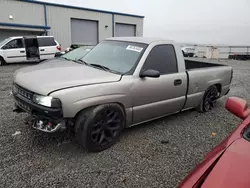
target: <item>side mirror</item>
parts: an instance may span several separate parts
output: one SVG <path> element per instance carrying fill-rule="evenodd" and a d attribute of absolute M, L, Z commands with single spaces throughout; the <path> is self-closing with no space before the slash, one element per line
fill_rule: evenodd
<path fill-rule="evenodd" d="M 226 105 L 226 109 L 233 114 L 238 117 L 244 120 L 245 119 L 246 119 L 249 114 L 250 116 L 250 109 L 248 107 L 247 101 L 244 100 L 240 98 L 236 97 L 231 97 L 227 99 Z"/>
<path fill-rule="evenodd" d="M 142 71 L 140 75 L 141 78 L 147 77 L 156 78 L 160 77 L 160 72 L 156 70 L 151 69 L 147 69 L 147 70 Z"/>

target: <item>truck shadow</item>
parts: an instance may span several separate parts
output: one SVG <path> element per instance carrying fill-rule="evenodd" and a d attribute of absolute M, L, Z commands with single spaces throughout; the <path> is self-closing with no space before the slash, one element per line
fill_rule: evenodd
<path fill-rule="evenodd" d="M 78 152 L 79 150 L 79 153 L 85 153 L 85 151 L 83 147 L 79 145 L 77 141 L 73 132 L 74 131 L 70 131 L 51 133 L 45 133 L 35 130 L 34 129 L 30 127 L 30 134 L 31 144 L 32 150 L 36 151 L 43 150 L 53 150 L 53 152 L 56 152 L 57 149 L 59 153 L 60 152 L 63 150 L 63 151 L 69 153 L 74 151 L 74 153 Z"/>
<path fill-rule="evenodd" d="M 31 128 L 30 137 L 32 144 L 33 150 L 50 150 L 54 152 L 58 151 L 59 152 L 68 153 L 69 155 L 73 153 L 81 155 L 87 153 L 83 147 L 79 145 L 76 139 L 73 131 L 60 132 L 52 133 L 44 133 Z M 206 115 L 212 116 L 214 112 L 213 111 L 202 114 L 197 112 L 193 109 L 185 111 L 175 114 L 171 115 L 154 120 L 131 127 L 125 129 L 122 134 L 119 142 L 117 148 L 121 144 L 126 144 L 128 139 L 130 139 L 143 132 L 149 132 L 154 131 L 158 129 L 158 131 L 171 131 L 172 129 L 171 124 L 176 123 L 176 121 L 184 121 L 179 126 L 185 126 L 189 122 L 188 119 L 191 118 L 195 118 L 199 116 L 208 116 Z M 223 102 L 219 101 L 216 108 L 213 110 L 220 111 L 223 107 Z M 112 148 L 107 150 L 111 150 L 117 147 L 110 147 Z M 158 136 L 156 134 L 155 138 Z"/>
<path fill-rule="evenodd" d="M 192 112 L 196 112 L 196 110 L 195 109 L 191 109 L 189 110 L 188 110 L 174 114 L 163 117 L 140 124 L 130 127 L 126 128 L 124 131 L 124 132 L 137 131 L 141 129 L 151 129 L 152 127 L 152 126 L 161 124 L 172 120 L 176 118 L 181 118 L 183 116 L 190 116 L 188 115 Z M 198 112 L 197 113 L 198 115 Z"/>
<path fill-rule="evenodd" d="M 73 131 L 60 132 L 52 133 L 45 133 L 35 130 L 32 128 L 30 128 L 30 135 L 32 150 L 36 151 L 43 150 L 53 150 L 53 152 L 56 152 L 56 150 L 65 151 L 63 152 L 70 153 L 79 154 L 81 155 L 85 153 L 86 153 L 86 151 L 83 147 L 79 145 L 75 137 L 75 135 Z M 135 134 L 138 132 L 150 131 L 150 129 L 154 129 L 158 127 L 158 126 L 163 120 L 171 122 L 174 118 L 182 116 L 190 116 L 188 115 L 191 111 L 195 111 L 193 110 L 188 110 L 190 111 L 181 112 L 181 113 L 168 116 L 155 120 L 135 126 L 128 128 L 125 129 L 122 134 L 119 143 L 122 144 L 122 140 L 126 139 L 127 136 L 131 135 L 131 133 Z M 167 125 L 165 125 L 166 127 L 167 129 Z"/>
<path fill-rule="evenodd" d="M 193 109 L 186 110 L 181 112 L 170 115 L 154 120 L 140 124 L 139 124 L 135 126 L 129 127 L 124 130 L 124 132 L 128 132 L 128 134 L 131 130 L 131 132 L 138 131 L 142 129 L 144 129 L 148 130 L 154 128 L 154 125 L 160 127 L 158 126 L 164 127 L 165 125 L 167 129 L 168 124 L 175 120 L 180 121 L 180 122 L 186 118 L 196 118 L 200 116 L 209 116 L 223 109 L 224 109 L 224 103 L 225 103 L 224 99 L 222 100 L 218 100 L 216 104 L 215 108 L 208 112 L 202 113 L 198 112 L 197 110 Z M 188 123 L 187 121 L 186 123 Z M 185 126 L 185 123 L 184 124 Z"/>

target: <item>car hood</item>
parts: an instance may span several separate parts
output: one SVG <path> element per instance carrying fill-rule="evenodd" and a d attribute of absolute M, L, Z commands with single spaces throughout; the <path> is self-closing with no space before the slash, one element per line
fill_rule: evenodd
<path fill-rule="evenodd" d="M 232 143 L 226 150 L 220 158 L 212 170 L 209 174 L 202 186 L 202 188 L 209 188 L 213 187 L 214 188 L 228 187 L 249 188 L 250 186 L 250 178 L 249 180 L 250 172 L 250 142 L 249 142 L 243 138 L 241 138 Z"/>
<path fill-rule="evenodd" d="M 121 79 L 121 75 L 116 74 L 101 70 L 102 69 L 95 68 L 81 64 L 59 58 L 54 60 L 46 61 L 37 65 L 24 68 L 20 69 L 14 73 L 14 82 L 22 87 L 39 94 L 47 95 L 53 91 L 72 87 L 88 85 L 104 83 L 112 82 L 116 82 Z"/>

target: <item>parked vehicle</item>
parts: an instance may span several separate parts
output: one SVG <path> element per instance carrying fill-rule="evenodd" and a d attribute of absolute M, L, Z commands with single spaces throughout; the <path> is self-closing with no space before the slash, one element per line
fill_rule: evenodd
<path fill-rule="evenodd" d="M 87 46 L 92 47 L 93 47 L 93 45 L 89 45 L 79 44 L 72 44 L 70 47 L 66 48 L 65 53 L 69 52 L 80 47 L 84 47 L 82 46 L 89 47 Z"/>
<path fill-rule="evenodd" d="M 33 127 L 43 132 L 54 132 L 73 126 L 80 144 L 90 151 L 101 151 L 115 144 L 124 128 L 192 108 L 205 112 L 213 108 L 218 98 L 226 95 L 229 91 L 232 75 L 232 68 L 224 65 L 184 60 L 180 46 L 172 41 L 157 39 L 129 37 L 108 39 L 101 42 L 82 58 L 77 61 L 63 61 L 59 63 L 46 63 L 21 69 L 14 74 L 14 81 L 13 90 L 17 112 L 27 112 L 33 115 Z"/>
<path fill-rule="evenodd" d="M 183 47 L 181 48 L 183 53 L 184 57 L 193 57 L 195 53 L 195 48 L 194 47 L 190 47 L 186 46 L 187 47 Z"/>
<path fill-rule="evenodd" d="M 66 52 L 57 53 L 56 56 L 56 57 L 60 57 L 65 58 L 69 60 L 77 60 L 81 58 L 89 52 L 94 46 L 84 46 L 77 48 L 66 53 Z"/>
<path fill-rule="evenodd" d="M 237 53 L 239 54 L 235 53 L 232 55 L 232 54 L 228 56 L 228 59 L 237 60 L 250 60 L 250 55 L 247 51 L 246 53 Z"/>
<path fill-rule="evenodd" d="M 234 97 L 232 97 L 227 100 L 226 105 L 226 109 L 244 121 L 219 145 L 212 150 L 206 157 L 203 162 L 196 167 L 185 179 L 180 186 L 180 188 L 196 188 L 200 187 L 205 188 L 250 188 L 250 181 L 249 177 L 250 171 L 249 164 L 250 166 L 250 125 L 250 109 L 249 109 L 246 101 L 242 99 Z"/>
<path fill-rule="evenodd" d="M 57 52 L 61 51 L 61 47 L 59 43 L 51 36 L 37 36 L 27 37 L 29 36 L 24 37 L 20 36 L 21 37 L 12 37 L 8 38 L 1 42 L 0 43 L 0 66 L 9 63 L 27 62 L 40 61 L 54 58 L 56 53 Z"/>

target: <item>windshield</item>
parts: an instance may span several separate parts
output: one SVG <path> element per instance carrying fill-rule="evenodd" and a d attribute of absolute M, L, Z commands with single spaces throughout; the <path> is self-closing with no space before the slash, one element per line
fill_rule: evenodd
<path fill-rule="evenodd" d="M 131 73 L 134 69 L 147 46 L 146 44 L 140 43 L 126 42 L 128 41 L 122 42 L 124 41 L 103 41 L 90 51 L 87 55 L 82 58 L 82 60 L 88 64 L 95 64 L 100 65 L 109 69 L 112 71 L 118 72 L 122 74 Z"/>
<path fill-rule="evenodd" d="M 9 38 L 6 39 L 0 42 L 0 47 L 2 47 L 2 45 L 6 43 L 8 40 L 9 42 Z"/>
<path fill-rule="evenodd" d="M 64 58 L 70 60 L 77 60 L 85 56 L 93 47 L 94 46 L 88 46 L 86 47 L 81 47 L 73 50 L 63 55 L 62 58 Z"/>

